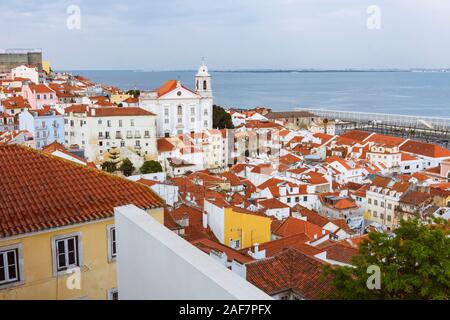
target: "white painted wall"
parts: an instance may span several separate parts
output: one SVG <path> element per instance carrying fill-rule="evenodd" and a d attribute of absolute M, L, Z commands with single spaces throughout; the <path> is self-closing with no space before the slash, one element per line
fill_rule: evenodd
<path fill-rule="evenodd" d="M 214 300 L 222 299 L 227 300 L 271 300 L 269 296 L 245 280 L 175 234 L 156 221 L 142 210 L 133 205 L 115 208 L 115 213 L 118 250 L 117 259 L 118 283 L 119 299 L 126 300 L 134 299 L 145 300 L 159 299 Z"/>

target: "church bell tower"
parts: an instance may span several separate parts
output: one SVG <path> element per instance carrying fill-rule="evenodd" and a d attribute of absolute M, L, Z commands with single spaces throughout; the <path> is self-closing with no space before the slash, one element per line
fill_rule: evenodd
<path fill-rule="evenodd" d="M 203 58 L 202 64 L 199 68 L 197 73 L 195 77 L 195 82 L 196 92 L 203 97 L 212 97 L 211 78 L 210 73 L 209 75 L 208 70 Z"/>

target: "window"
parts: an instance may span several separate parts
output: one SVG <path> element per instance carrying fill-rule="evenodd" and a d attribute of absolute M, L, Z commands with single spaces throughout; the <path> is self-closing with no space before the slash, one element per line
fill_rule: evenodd
<path fill-rule="evenodd" d="M 308 196 L 304 196 L 303 199 L 303 201 L 307 201 L 308 200 Z"/>
<path fill-rule="evenodd" d="M 145 138 L 149 138 L 150 136 L 149 132 L 147 129 L 144 133 Z"/>
<path fill-rule="evenodd" d="M 374 217 L 376 218 L 378 216 L 377 211 L 374 211 L 373 214 Z"/>
<path fill-rule="evenodd" d="M 370 198 L 368 198 L 368 204 L 371 204 L 372 203 L 372 199 Z"/>
<path fill-rule="evenodd" d="M 65 235 L 55 237 L 53 242 L 54 248 L 54 260 L 55 270 L 57 273 L 71 268 L 76 267 L 81 265 L 80 261 L 79 246 L 80 248 L 79 240 L 80 236 L 78 232 L 77 234 Z"/>
<path fill-rule="evenodd" d="M 179 116 L 183 114 L 182 106 L 181 105 L 177 107 L 177 113 Z"/>
<path fill-rule="evenodd" d="M 107 120 L 107 127 L 111 127 L 111 120 Z"/>
<path fill-rule="evenodd" d="M 207 90 L 207 82 L 205 79 L 203 82 L 203 90 Z"/>
<path fill-rule="evenodd" d="M 392 208 L 392 204 L 391 205 L 389 202 L 387 206 L 390 211 Z"/>
<path fill-rule="evenodd" d="M 119 127 L 122 127 L 122 120 L 119 120 Z"/>
<path fill-rule="evenodd" d="M 131 119 L 130 122 L 130 126 L 134 126 L 134 119 Z"/>
<path fill-rule="evenodd" d="M 178 118 L 178 123 L 182 123 L 182 118 Z"/>
<path fill-rule="evenodd" d="M 20 246 L 12 246 L 10 247 L 0 248 L 0 286 L 12 283 L 21 282 L 21 273 L 20 259 L 19 254 Z"/>
<path fill-rule="evenodd" d="M 120 147 L 123 147 L 121 148 L 125 147 L 125 141 L 122 140 L 120 143 Z"/>
<path fill-rule="evenodd" d="M 230 240 L 230 247 L 234 249 L 240 249 L 240 240 Z"/>
<path fill-rule="evenodd" d="M 118 300 L 118 290 L 117 288 L 113 288 L 109 290 L 108 291 L 108 300 Z"/>
<path fill-rule="evenodd" d="M 291 203 L 291 198 L 289 196 L 287 199 L 287 203 Z"/>
<path fill-rule="evenodd" d="M 378 205 L 378 201 L 376 200 L 374 200 L 374 205 L 377 206 Z"/>
<path fill-rule="evenodd" d="M 98 121 L 99 126 L 100 125 L 102 124 L 102 120 L 100 118 Z"/>
<path fill-rule="evenodd" d="M 111 262 L 115 260 L 117 251 L 116 244 L 116 238 L 115 225 L 109 225 L 108 227 L 107 225 L 107 229 L 108 249 L 108 262 Z"/>
<path fill-rule="evenodd" d="M 391 215 L 387 215 L 387 221 L 389 221 L 390 223 L 391 219 Z"/>
<path fill-rule="evenodd" d="M 382 212 L 380 215 L 381 220 L 382 219 L 384 219 L 384 214 Z"/>
<path fill-rule="evenodd" d="M 138 147 L 140 147 L 140 140 L 136 140 L 135 142 L 135 146 Z"/>
<path fill-rule="evenodd" d="M 169 119 L 165 119 L 165 123 L 168 124 L 169 123 Z"/>
<path fill-rule="evenodd" d="M 380 205 L 383 209 L 384 207 L 384 202 L 380 202 Z"/>
<path fill-rule="evenodd" d="M 169 116 L 169 109 L 167 108 L 165 108 L 164 113 L 165 116 Z"/>

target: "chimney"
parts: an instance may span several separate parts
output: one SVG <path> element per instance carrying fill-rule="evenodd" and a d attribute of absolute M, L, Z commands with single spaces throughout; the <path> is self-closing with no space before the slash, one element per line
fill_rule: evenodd
<path fill-rule="evenodd" d="M 207 229 L 208 225 L 208 215 L 206 211 L 204 211 L 203 214 L 203 228 L 206 229 Z"/>
<path fill-rule="evenodd" d="M 96 115 L 96 111 L 95 108 L 91 108 L 90 110 L 91 112 L 91 116 L 95 116 Z"/>

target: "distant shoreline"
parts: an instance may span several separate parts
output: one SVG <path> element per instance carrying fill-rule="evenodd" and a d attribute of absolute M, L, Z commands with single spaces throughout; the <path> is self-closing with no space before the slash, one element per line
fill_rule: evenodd
<path fill-rule="evenodd" d="M 279 70 L 263 69 L 235 70 L 210 70 L 210 72 L 217 73 L 376 73 L 400 73 L 404 72 L 417 73 L 450 73 L 450 69 L 442 68 L 444 69 L 347 69 L 326 69 L 322 70 L 318 69 L 295 69 L 289 70 L 281 69 Z M 196 70 L 143 70 L 121 69 L 113 70 L 115 69 L 82 69 L 78 70 L 55 70 L 55 72 L 126 72 L 124 71 L 131 72 L 196 72 Z"/>

